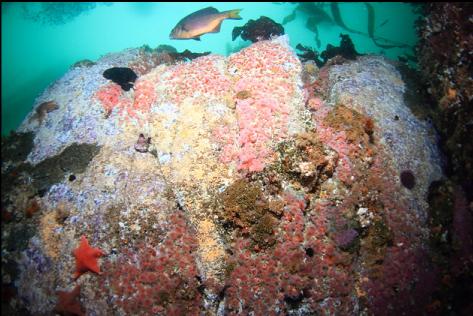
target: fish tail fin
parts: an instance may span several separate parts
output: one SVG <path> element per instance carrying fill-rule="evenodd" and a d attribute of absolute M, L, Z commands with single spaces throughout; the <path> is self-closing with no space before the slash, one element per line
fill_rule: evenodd
<path fill-rule="evenodd" d="M 225 18 L 230 19 L 242 19 L 242 18 L 239 14 L 242 9 L 237 9 L 233 10 L 225 11 L 223 12 L 227 17 Z"/>

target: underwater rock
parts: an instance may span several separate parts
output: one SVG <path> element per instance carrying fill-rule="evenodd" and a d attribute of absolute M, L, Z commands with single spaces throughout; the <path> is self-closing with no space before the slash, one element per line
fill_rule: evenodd
<path fill-rule="evenodd" d="M 125 67 L 114 67 L 108 69 L 104 71 L 103 76 L 104 78 L 109 79 L 121 86 L 121 88 L 125 91 L 131 90 L 129 89 L 133 87 L 133 85 L 137 78 L 137 76 L 132 69 Z"/>
<path fill-rule="evenodd" d="M 430 104 L 429 113 L 440 135 L 439 142 L 445 156 L 445 172 L 448 177 L 445 181 L 432 187 L 433 195 L 430 205 L 432 236 L 432 242 L 435 246 L 435 254 L 439 261 L 444 262 L 438 274 L 443 280 L 447 280 L 439 291 L 439 300 L 433 310 L 438 314 L 454 313 L 460 315 L 473 313 L 473 306 L 469 298 L 473 296 L 473 262 L 472 255 L 473 233 L 472 229 L 473 191 L 473 110 L 472 102 L 473 96 L 472 62 L 473 40 L 471 33 L 473 7 L 465 3 L 445 3 L 435 5 L 428 3 L 420 4 L 416 7 L 422 14 L 417 22 L 419 41 L 416 53 L 422 81 L 426 85 L 425 89 L 430 98 L 426 98 Z"/>
<path fill-rule="evenodd" d="M 416 118 L 403 102 L 404 83 L 395 67 L 383 57 L 365 56 L 339 64 L 328 63 L 318 72 L 310 72 L 319 80 L 325 80 L 326 97 L 308 94 L 302 80 L 303 66 L 284 35 L 270 40 L 261 40 L 228 57 L 213 55 L 201 56 L 187 62 L 150 67 L 136 81 L 129 94 L 100 75 L 113 65 L 129 65 L 144 57 L 142 49 L 131 49 L 101 57 L 93 66 L 73 68 L 43 92 L 35 102 L 35 108 L 51 99 L 62 105 L 40 126 L 26 118 L 17 132 L 33 132 L 32 149 L 21 153 L 21 163 L 27 166 L 43 193 L 35 198 L 41 209 L 29 218 L 21 216 L 32 201 L 26 184 L 14 183 L 2 206 L 11 214 L 12 220 L 1 225 L 9 245 L 1 244 L 5 260 L 18 263 L 18 274 L 11 276 L 19 291 L 16 309 L 24 308 L 33 314 L 51 314 L 57 302 L 56 292 L 73 290 L 74 251 L 79 237 L 85 235 L 91 244 L 109 255 L 98 258 L 101 274 L 86 274 L 80 280 L 84 313 L 102 315 L 120 313 L 125 315 L 186 313 L 203 314 L 219 310 L 229 314 L 334 314 L 355 314 L 359 312 L 382 314 L 389 302 L 397 310 L 412 310 L 421 314 L 436 286 L 417 287 L 428 279 L 424 272 L 431 262 L 426 254 L 429 245 L 425 198 L 430 182 L 442 177 L 439 156 L 430 125 Z M 399 178 L 401 170 L 413 170 L 417 183 L 411 191 L 403 188 Z M 37 227 L 22 239 L 21 245 L 12 244 L 16 234 L 30 227 Z M 9 170 L 6 162 L 2 161 L 2 170 Z M 3 250 L 14 245 L 23 249 Z"/>
<path fill-rule="evenodd" d="M 25 160 L 33 147 L 33 143 L 34 135 L 32 132 L 22 133 L 11 132 L 11 134 L 6 137 L 2 137 L 1 151 L 2 161 L 21 162 Z"/>
<path fill-rule="evenodd" d="M 9 200 L 8 197 L 11 191 L 22 182 L 29 182 L 29 178 L 26 173 L 29 169 L 28 165 L 24 163 L 34 146 L 34 133 L 32 132 L 21 133 L 11 132 L 9 136 L 5 137 L 2 137 L 1 150 L 2 159 L 1 172 L 1 184 L 2 216 L 6 220 L 13 220 L 13 215 L 11 211 L 6 210 L 6 204 Z"/>
<path fill-rule="evenodd" d="M 58 155 L 49 157 L 34 166 L 29 163 L 25 163 L 26 159 L 16 166 L 7 172 L 2 170 L 2 186 L 4 190 L 2 193 L 2 200 L 6 199 L 13 189 L 21 184 L 29 187 L 31 196 L 39 195 L 41 196 L 50 189 L 51 186 L 63 180 L 66 174 L 83 172 L 92 158 L 98 153 L 99 148 L 92 144 L 75 144 L 67 147 Z"/>
<path fill-rule="evenodd" d="M 96 64 L 92 61 L 87 59 L 85 59 L 77 62 L 72 65 L 71 68 L 80 67 L 90 67 Z"/>
<path fill-rule="evenodd" d="M 139 57 L 134 60 L 127 65 L 134 71 L 141 76 L 150 72 L 154 68 L 162 64 L 170 65 L 179 62 L 185 61 L 189 61 L 196 58 L 210 54 L 210 52 L 196 53 L 191 52 L 187 49 L 182 52 L 178 52 L 174 47 L 167 45 L 159 45 L 156 49 L 152 49 L 146 45 L 141 47 L 139 53 Z"/>
<path fill-rule="evenodd" d="M 271 19 L 265 16 L 261 16 L 259 19 L 255 20 L 250 19 L 244 26 L 240 27 L 234 27 L 232 34 L 232 38 L 233 42 L 239 35 L 244 40 L 249 40 L 253 42 L 253 43 L 262 40 L 267 40 L 272 37 L 277 36 L 284 35 L 284 29 L 282 25 L 277 23 Z"/>
<path fill-rule="evenodd" d="M 473 10 L 471 6 L 465 3 L 445 3 L 437 6 L 430 4 L 422 6 L 426 18 L 420 21 L 418 33 L 420 38 L 418 54 L 419 66 L 423 81 L 427 84 L 427 90 L 435 105 L 435 110 L 432 116 L 436 126 L 443 136 L 441 140 L 442 146 L 449 159 L 448 168 L 454 179 L 468 191 L 469 200 L 473 201 L 473 188 L 471 184 L 473 177 L 473 143 L 470 138 L 473 133 L 473 109 L 472 105 L 473 95 L 473 86 L 471 54 L 473 50 L 473 40 L 471 32 Z"/>
<path fill-rule="evenodd" d="M 176 60 L 169 54 L 172 52 L 171 48 L 163 50 L 153 49 L 146 45 L 140 48 L 138 57 L 133 60 L 126 65 L 133 70 L 139 77 L 146 74 L 156 67 L 162 64 L 168 65 L 173 64 Z"/>
<path fill-rule="evenodd" d="M 411 201 L 418 205 L 420 218 L 426 219 L 427 204 L 426 197 L 430 183 L 442 177 L 441 158 L 436 144 L 437 138 L 435 134 L 430 132 L 432 127 L 429 121 L 418 119 L 404 103 L 405 85 L 402 80 L 400 74 L 395 67 L 395 63 L 381 57 L 360 56 L 354 61 L 348 61 L 340 65 L 334 65 L 329 69 L 330 85 L 334 87 L 331 91 L 331 102 L 345 104 L 352 109 L 365 113 L 374 121 L 376 126 L 381 128 L 378 135 L 381 143 L 390 156 L 396 158 L 392 160 L 393 167 L 397 175 L 392 176 L 399 180 L 399 174 L 404 170 L 411 170 L 415 175 L 415 186 L 411 191 Z M 392 77 L 387 77 L 386 73 L 390 73 Z M 379 103 L 384 105 L 378 108 Z M 343 77 L 348 79 L 339 80 Z M 394 119 L 397 115 L 398 121 Z"/>
<path fill-rule="evenodd" d="M 71 292 L 61 291 L 57 291 L 58 298 L 58 302 L 54 308 L 54 311 L 61 314 L 83 315 L 84 313 L 79 300 L 80 294 L 80 285 L 77 285 Z"/>
<path fill-rule="evenodd" d="M 31 167 L 30 172 L 34 187 L 40 192 L 48 191 L 52 185 L 63 180 L 65 175 L 72 173 L 78 174 L 83 172 L 95 155 L 99 152 L 100 148 L 94 144 L 76 144 L 76 143 L 67 147 L 58 155 L 50 157 Z"/>
<path fill-rule="evenodd" d="M 170 45 L 160 44 L 162 45 L 158 45 L 158 46 L 155 50 L 156 52 L 161 53 L 177 53 L 177 49 Z"/>
<path fill-rule="evenodd" d="M 353 244 L 358 236 L 359 235 L 357 231 L 353 229 L 347 229 L 336 234 L 334 238 L 337 245 L 339 247 L 344 250 L 348 250 Z"/>

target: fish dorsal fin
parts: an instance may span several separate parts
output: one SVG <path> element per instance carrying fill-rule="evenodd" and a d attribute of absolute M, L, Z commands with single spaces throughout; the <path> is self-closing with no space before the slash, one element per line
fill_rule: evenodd
<path fill-rule="evenodd" d="M 193 17 L 198 16 L 209 14 L 218 14 L 219 12 L 218 10 L 213 7 L 209 7 L 202 9 L 195 12 L 187 16 L 189 18 Z"/>

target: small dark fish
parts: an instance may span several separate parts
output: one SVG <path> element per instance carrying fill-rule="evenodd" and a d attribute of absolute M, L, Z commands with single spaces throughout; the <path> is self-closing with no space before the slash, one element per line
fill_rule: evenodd
<path fill-rule="evenodd" d="M 375 21 L 375 12 L 373 6 L 369 3 L 365 2 L 366 7 L 368 12 L 368 33 L 369 37 L 373 40 L 373 43 L 379 47 L 386 49 L 388 49 L 398 47 L 403 48 L 409 46 L 406 44 L 381 44 L 374 35 Z"/>
<path fill-rule="evenodd" d="M 209 55 L 212 52 L 194 53 L 192 52 L 187 49 L 184 50 L 184 51 L 180 53 L 176 52 L 167 53 L 176 61 L 183 61 L 190 60 L 203 56 Z"/>
<path fill-rule="evenodd" d="M 42 103 L 36 108 L 36 112 L 35 113 L 29 120 L 30 122 L 35 119 L 38 119 L 40 126 L 47 114 L 59 108 L 59 107 L 55 101 L 48 101 Z"/>
<path fill-rule="evenodd" d="M 220 12 L 216 9 L 212 7 L 209 7 L 195 12 L 187 16 L 180 20 L 170 33 L 170 39 L 189 39 L 200 40 L 200 36 L 209 33 L 219 33 L 222 21 L 226 19 L 242 19 L 239 15 L 240 9 L 226 11 Z"/>
<path fill-rule="evenodd" d="M 151 137 L 146 138 L 143 133 L 139 134 L 139 137 L 137 141 L 134 146 L 135 150 L 141 153 L 145 153 L 148 152 L 149 147 L 151 143 Z"/>
<path fill-rule="evenodd" d="M 133 85 L 137 78 L 137 76 L 135 72 L 129 68 L 123 67 L 114 67 L 108 69 L 104 71 L 103 76 L 107 79 L 111 80 L 121 86 L 121 88 L 125 91 L 131 90 L 129 89 L 133 87 Z"/>

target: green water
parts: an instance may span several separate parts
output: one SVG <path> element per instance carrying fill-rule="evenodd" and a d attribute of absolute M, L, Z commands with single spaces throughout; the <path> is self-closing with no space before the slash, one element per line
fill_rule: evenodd
<path fill-rule="evenodd" d="M 227 55 L 251 44 L 251 42 L 238 39 L 231 41 L 233 27 L 243 25 L 250 19 L 256 19 L 263 15 L 268 17 L 279 23 L 297 7 L 297 3 L 220 3 L 216 2 L 172 3 L 130 3 L 122 2 L 105 5 L 98 2 L 92 9 L 79 12 L 73 9 L 74 3 L 65 3 L 62 13 L 55 10 L 43 11 L 43 6 L 39 3 L 8 3 L 2 2 L 2 120 L 1 133 L 4 135 L 17 128 L 32 107 L 35 99 L 48 85 L 63 75 L 74 62 L 85 59 L 95 60 L 104 54 L 146 44 L 153 47 L 163 44 L 172 45 L 179 51 L 186 49 L 196 52 L 210 51 L 217 54 Z M 311 14 L 301 10 L 296 10 L 296 19 L 284 25 L 285 33 L 289 35 L 291 45 L 295 48 L 298 43 L 315 48 L 320 52 L 329 44 L 338 46 L 340 41 L 339 33 L 349 34 L 359 53 L 383 54 L 393 59 L 405 53 L 413 55 L 412 48 L 399 48 L 383 49 L 375 45 L 368 35 L 368 11 L 365 3 L 338 3 L 344 25 L 365 34 L 349 33 L 334 22 L 321 22 L 318 26 L 321 47 L 317 48 L 314 38 L 315 34 L 306 27 L 306 22 Z M 411 5 L 404 3 L 371 3 L 375 12 L 375 36 L 414 46 L 417 40 L 414 23 L 418 16 L 414 13 Z M 169 40 L 169 33 L 179 20 L 188 14 L 211 5 L 219 10 L 242 9 L 241 15 L 244 20 L 224 20 L 220 33 L 203 35 L 200 42 L 193 40 Z M 330 4 L 319 3 L 322 10 L 331 16 Z"/>

